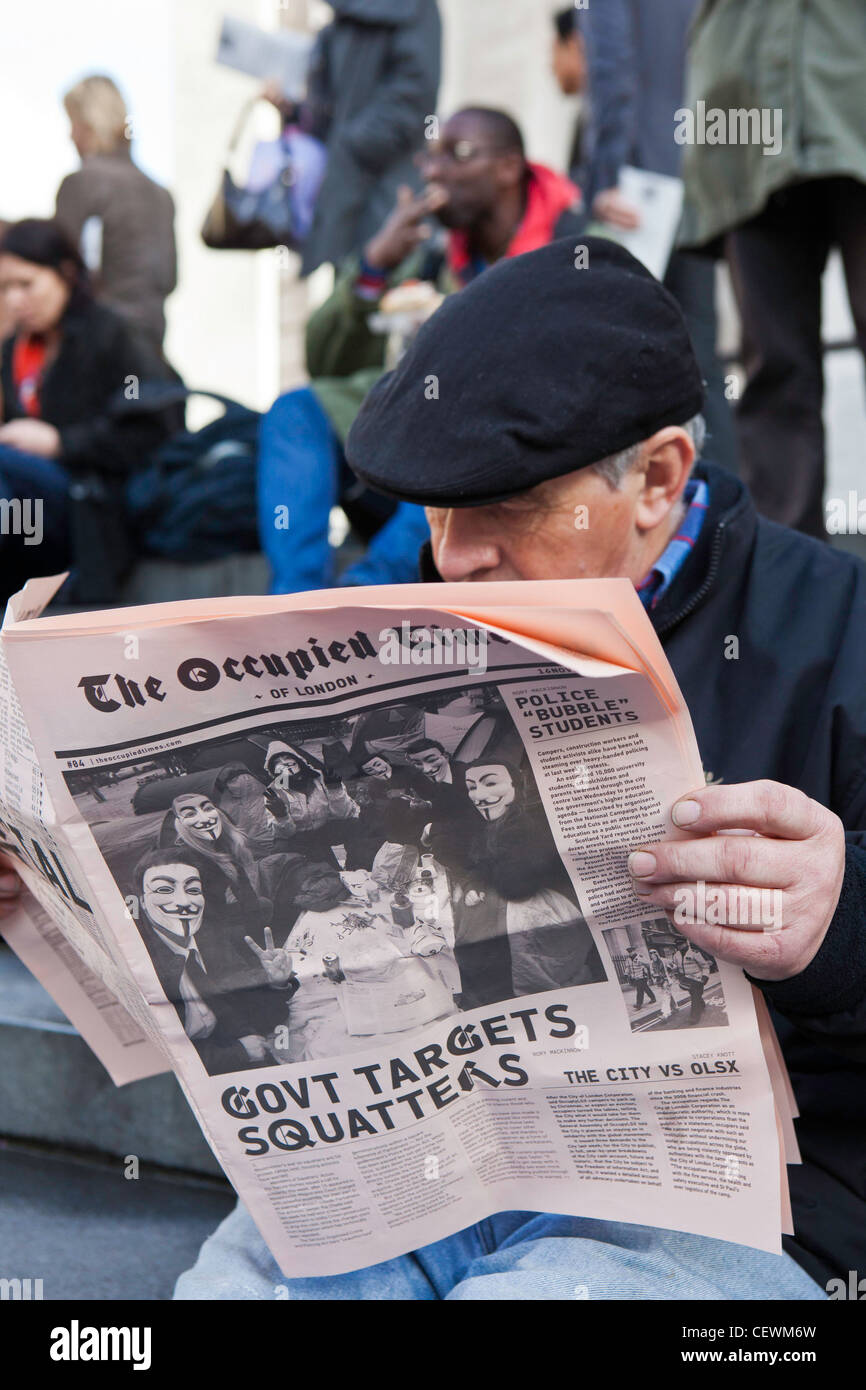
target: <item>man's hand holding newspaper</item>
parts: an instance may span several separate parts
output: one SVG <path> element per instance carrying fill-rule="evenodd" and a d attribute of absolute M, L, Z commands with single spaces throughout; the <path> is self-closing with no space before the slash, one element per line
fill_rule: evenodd
<path fill-rule="evenodd" d="M 839 816 L 796 789 L 769 780 L 729 786 L 706 786 L 677 802 L 672 811 L 672 823 L 694 838 L 683 840 L 665 840 L 636 849 L 628 859 L 635 893 L 669 913 L 690 902 L 699 906 L 700 884 L 712 884 L 723 897 L 726 925 L 707 923 L 702 915 L 679 917 L 684 934 L 700 947 L 764 980 L 783 980 L 803 971 L 819 951 L 838 904 L 845 868 L 845 836 Z M 771 892 L 779 908 L 773 931 L 748 934 L 751 922 L 738 923 L 737 904 L 742 890 Z"/>

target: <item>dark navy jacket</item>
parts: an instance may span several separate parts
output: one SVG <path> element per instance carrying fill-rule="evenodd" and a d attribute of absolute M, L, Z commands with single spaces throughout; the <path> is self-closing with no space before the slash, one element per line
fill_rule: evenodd
<path fill-rule="evenodd" d="M 848 843 L 846 871 L 839 905 L 822 948 L 807 969 L 789 981 L 758 982 L 771 1006 L 802 1115 L 796 1126 L 804 1164 L 788 1167 L 797 1238 L 785 1238 L 786 1248 L 820 1284 L 854 1269 L 866 1274 L 866 566 L 852 557 L 758 517 L 744 484 L 720 469 L 704 463 L 695 471 L 710 483 L 710 506 L 696 546 L 651 615 L 691 713 L 706 775 L 730 783 L 767 778 L 792 785 L 833 810 L 844 823 Z M 422 578 L 438 578 L 428 550 L 422 556 Z M 731 636 L 740 644 L 736 660 L 724 654 L 734 649 Z"/>

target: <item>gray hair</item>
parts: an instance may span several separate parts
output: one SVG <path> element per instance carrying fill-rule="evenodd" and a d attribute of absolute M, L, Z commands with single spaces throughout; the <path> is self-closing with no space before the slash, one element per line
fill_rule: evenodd
<path fill-rule="evenodd" d="M 621 486 L 627 474 L 637 462 L 644 443 L 640 442 L 620 452 L 609 456 L 591 465 L 592 469 L 604 478 L 612 488 L 617 489 Z M 696 461 L 700 457 L 706 438 L 706 421 L 700 413 L 681 425 L 694 444 Z"/>

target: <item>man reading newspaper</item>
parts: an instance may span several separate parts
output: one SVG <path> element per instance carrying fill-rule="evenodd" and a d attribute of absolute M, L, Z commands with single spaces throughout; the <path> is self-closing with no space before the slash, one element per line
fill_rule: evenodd
<path fill-rule="evenodd" d="M 866 804 L 866 653 L 862 639 L 866 584 L 855 560 L 759 519 L 742 485 L 708 463 L 693 466 L 702 441 L 702 387 L 680 311 L 665 290 L 622 248 L 588 238 L 578 257 L 571 242 L 560 242 L 493 271 L 433 317 L 399 367 L 374 390 L 348 442 L 352 466 L 372 487 L 428 507 L 433 543 L 421 562 L 424 578 L 471 581 L 623 576 L 633 581 L 661 638 L 694 718 L 707 783 L 674 804 L 672 822 L 688 835 L 633 847 L 630 864 L 635 890 L 651 908 L 670 913 L 691 895 L 694 910 L 676 923 L 693 944 L 666 982 L 683 1008 L 687 983 L 707 973 L 713 957 L 743 967 L 774 1009 L 803 1117 L 799 1132 L 805 1162 L 791 1174 L 796 1234 L 780 1256 L 683 1232 L 539 1212 L 503 1212 L 414 1253 L 344 1275 L 285 1279 L 242 1204 L 217 1230 L 176 1289 L 179 1299 L 270 1299 L 279 1285 L 299 1299 L 567 1299 L 584 1289 L 591 1299 L 823 1299 L 828 1276 L 864 1266 L 863 1116 L 866 1015 L 866 852 L 861 848 Z M 780 906 L 779 930 L 763 933 L 737 925 L 738 888 L 771 890 Z M 703 916 L 702 893 L 710 885 L 732 909 L 722 925 Z M 432 373 L 440 381 L 437 401 L 425 399 L 424 382 Z"/>

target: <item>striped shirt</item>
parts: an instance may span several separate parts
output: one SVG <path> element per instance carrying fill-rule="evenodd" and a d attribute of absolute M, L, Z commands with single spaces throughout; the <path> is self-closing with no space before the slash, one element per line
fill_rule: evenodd
<path fill-rule="evenodd" d="M 668 589 L 694 545 L 701 529 L 708 506 L 709 492 L 707 484 L 702 480 L 693 478 L 687 483 L 683 496 L 687 509 L 678 530 L 645 578 L 636 586 L 638 594 L 645 608 L 653 609 Z"/>

